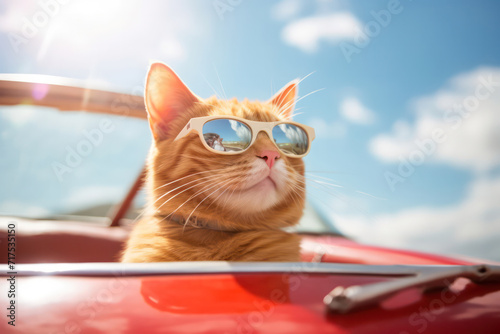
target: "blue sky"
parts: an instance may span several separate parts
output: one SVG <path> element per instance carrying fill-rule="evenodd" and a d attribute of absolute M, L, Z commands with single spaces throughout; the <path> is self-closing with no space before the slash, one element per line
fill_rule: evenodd
<path fill-rule="evenodd" d="M 336 0 L 226 1 L 74 1 L 64 5 L 52 6 L 47 21 L 15 48 L 12 43 L 12 35 L 22 36 L 26 20 L 34 24 L 36 15 L 45 9 L 35 1 L 0 2 L 0 72 L 47 74 L 81 79 L 129 93 L 140 92 L 150 60 L 161 60 L 173 67 L 192 90 L 202 97 L 214 95 L 265 100 L 289 81 L 309 75 L 300 85 L 300 96 L 319 90 L 297 103 L 301 113 L 295 120 L 316 127 L 317 136 L 306 162 L 311 178 L 311 199 L 335 220 L 340 229 L 362 241 L 382 245 L 485 257 L 500 260 L 500 208 L 495 199 L 500 196 L 499 86 L 493 83 L 500 81 L 500 46 L 498 42 L 500 3 L 496 1 L 340 1 Z M 452 108 L 463 103 L 472 103 L 462 114 Z M 128 133 L 128 125 L 117 124 L 116 133 Z M 321 190 L 323 181 L 342 185 Z M 430 142 L 427 153 L 416 144 Z M 432 138 L 435 131 L 440 131 L 441 143 Z M 414 168 L 402 176 L 398 168 Z M 355 51 L 347 58 L 344 50 Z"/>

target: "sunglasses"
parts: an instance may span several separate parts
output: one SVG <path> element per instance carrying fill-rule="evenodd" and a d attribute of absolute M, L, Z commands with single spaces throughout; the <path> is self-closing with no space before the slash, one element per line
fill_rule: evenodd
<path fill-rule="evenodd" d="M 237 117 L 231 116 L 206 116 L 200 117 L 192 118 L 177 136 L 174 141 L 184 137 L 193 130 L 197 131 L 204 146 L 209 150 L 219 154 L 232 155 L 238 154 L 247 150 L 255 141 L 259 132 L 264 131 L 274 143 L 281 153 L 290 157 L 299 158 L 307 155 L 310 149 L 310 145 L 315 136 L 314 128 L 294 122 L 286 121 L 266 122 L 252 121 Z"/>

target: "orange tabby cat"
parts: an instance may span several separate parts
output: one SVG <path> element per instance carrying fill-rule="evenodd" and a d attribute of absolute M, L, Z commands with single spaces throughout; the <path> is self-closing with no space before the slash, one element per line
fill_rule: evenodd
<path fill-rule="evenodd" d="M 265 132 L 258 133 L 256 140 L 246 151 L 236 155 L 217 154 L 207 149 L 196 132 L 192 131 L 179 140 L 174 140 L 192 118 L 213 115 L 229 115 L 262 122 L 289 120 L 294 107 L 298 82 L 294 81 L 288 84 L 268 102 L 227 100 L 220 100 L 215 97 L 202 99 L 193 94 L 169 67 L 161 63 L 154 63 L 148 72 L 145 96 L 146 107 L 154 140 L 149 156 L 147 174 L 149 204 L 144 217 L 134 227 L 122 258 L 122 262 L 197 261 L 222 260 L 227 261 L 299 261 L 300 237 L 282 230 L 298 223 L 304 208 L 305 186 L 303 181 L 304 165 L 301 158 L 291 158 L 281 154 Z M 222 140 L 209 133 L 209 144 L 222 146 Z"/>

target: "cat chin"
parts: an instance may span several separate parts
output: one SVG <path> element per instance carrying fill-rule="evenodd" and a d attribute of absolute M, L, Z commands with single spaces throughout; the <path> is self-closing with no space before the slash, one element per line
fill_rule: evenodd
<path fill-rule="evenodd" d="M 222 196 L 220 197 L 221 202 L 232 209 L 244 214 L 257 213 L 268 209 L 277 204 L 281 199 L 274 185 L 273 181 L 266 179 L 250 189 L 247 189 L 226 197 Z"/>
<path fill-rule="evenodd" d="M 270 174 L 259 180 L 249 178 L 249 185 L 245 186 L 241 189 L 223 194 L 219 201 L 226 206 L 245 214 L 252 213 L 256 213 L 267 210 L 280 202 L 283 198 L 283 192 L 286 187 L 285 183 L 286 167 L 282 160 L 276 163 L 272 172 L 270 173 L 267 165 L 262 166 L 262 161 L 257 161 L 250 175 L 263 175 Z"/>

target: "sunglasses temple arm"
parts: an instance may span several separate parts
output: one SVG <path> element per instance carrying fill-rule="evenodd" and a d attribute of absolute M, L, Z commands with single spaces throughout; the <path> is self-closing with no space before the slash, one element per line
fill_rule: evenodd
<path fill-rule="evenodd" d="M 191 122 L 190 120 L 180 132 L 174 140 L 175 141 L 182 138 L 188 134 L 192 128 L 191 127 Z"/>

